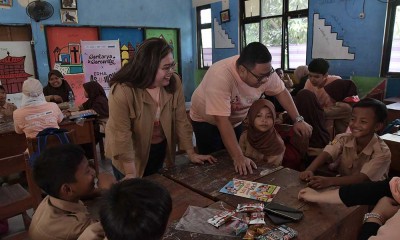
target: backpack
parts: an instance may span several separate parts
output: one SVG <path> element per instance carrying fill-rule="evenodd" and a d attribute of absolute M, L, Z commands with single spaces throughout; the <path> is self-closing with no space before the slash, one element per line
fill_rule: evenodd
<path fill-rule="evenodd" d="M 50 128 L 46 128 L 38 133 L 36 137 L 37 139 L 37 144 L 36 151 L 30 153 L 29 162 L 29 166 L 33 167 L 34 162 L 39 156 L 44 149 L 46 149 L 47 145 L 47 140 L 48 136 L 52 135 L 57 137 L 61 145 L 62 144 L 66 144 L 70 143 L 70 141 L 67 134 L 68 130 L 64 129 Z"/>

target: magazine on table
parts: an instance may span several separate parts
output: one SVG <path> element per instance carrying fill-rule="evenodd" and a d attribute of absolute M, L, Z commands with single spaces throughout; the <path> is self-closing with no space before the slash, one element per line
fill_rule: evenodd
<path fill-rule="evenodd" d="M 227 183 L 220 191 L 220 192 L 233 195 L 242 197 L 261 201 L 266 202 L 271 202 L 275 195 L 276 195 L 280 188 L 279 186 L 272 185 L 243 180 L 238 179 L 234 179 Z"/>

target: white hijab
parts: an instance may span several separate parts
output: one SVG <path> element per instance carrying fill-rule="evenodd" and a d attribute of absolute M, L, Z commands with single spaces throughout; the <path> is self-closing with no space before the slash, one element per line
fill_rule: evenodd
<path fill-rule="evenodd" d="M 39 80 L 33 78 L 29 78 L 23 82 L 22 93 L 21 107 L 34 106 L 45 104 L 46 102 L 43 92 L 43 88 Z"/>

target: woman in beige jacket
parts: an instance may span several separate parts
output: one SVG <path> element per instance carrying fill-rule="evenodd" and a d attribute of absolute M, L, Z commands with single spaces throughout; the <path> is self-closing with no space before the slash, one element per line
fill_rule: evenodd
<path fill-rule="evenodd" d="M 192 128 L 186 116 L 184 97 L 181 80 L 174 72 L 175 63 L 173 58 L 171 46 L 164 39 L 152 38 L 144 41 L 142 45 L 137 49 L 135 56 L 114 75 L 110 82 L 109 105 L 109 118 L 106 128 L 106 156 L 112 159 L 114 173 L 117 179 L 140 177 L 150 175 L 162 168 L 165 158 L 167 166 L 173 166 L 177 142 L 181 150 L 186 150 L 191 161 L 195 163 L 214 162 L 215 158 L 209 155 L 199 155 L 194 152 L 192 141 Z"/>

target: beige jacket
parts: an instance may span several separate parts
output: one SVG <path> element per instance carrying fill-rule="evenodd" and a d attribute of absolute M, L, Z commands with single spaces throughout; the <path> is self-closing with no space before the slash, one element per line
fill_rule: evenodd
<path fill-rule="evenodd" d="M 116 84 L 111 87 L 108 99 L 109 105 L 109 118 L 106 127 L 106 138 L 105 155 L 112 160 L 112 165 L 124 174 L 122 161 L 129 162 L 134 162 L 139 177 L 143 175 L 148 160 L 153 130 L 153 124 L 155 117 L 156 105 L 148 92 L 144 89 L 131 88 L 125 84 Z M 187 150 L 193 148 L 192 137 L 192 128 L 187 118 L 184 98 L 181 80 L 179 79 L 178 75 L 174 74 L 175 79 L 177 79 L 177 88 L 175 94 L 171 94 L 161 87 L 160 96 L 160 106 L 161 114 L 160 119 L 161 125 L 167 141 L 166 165 L 170 166 L 174 164 L 177 141 L 181 150 Z"/>

